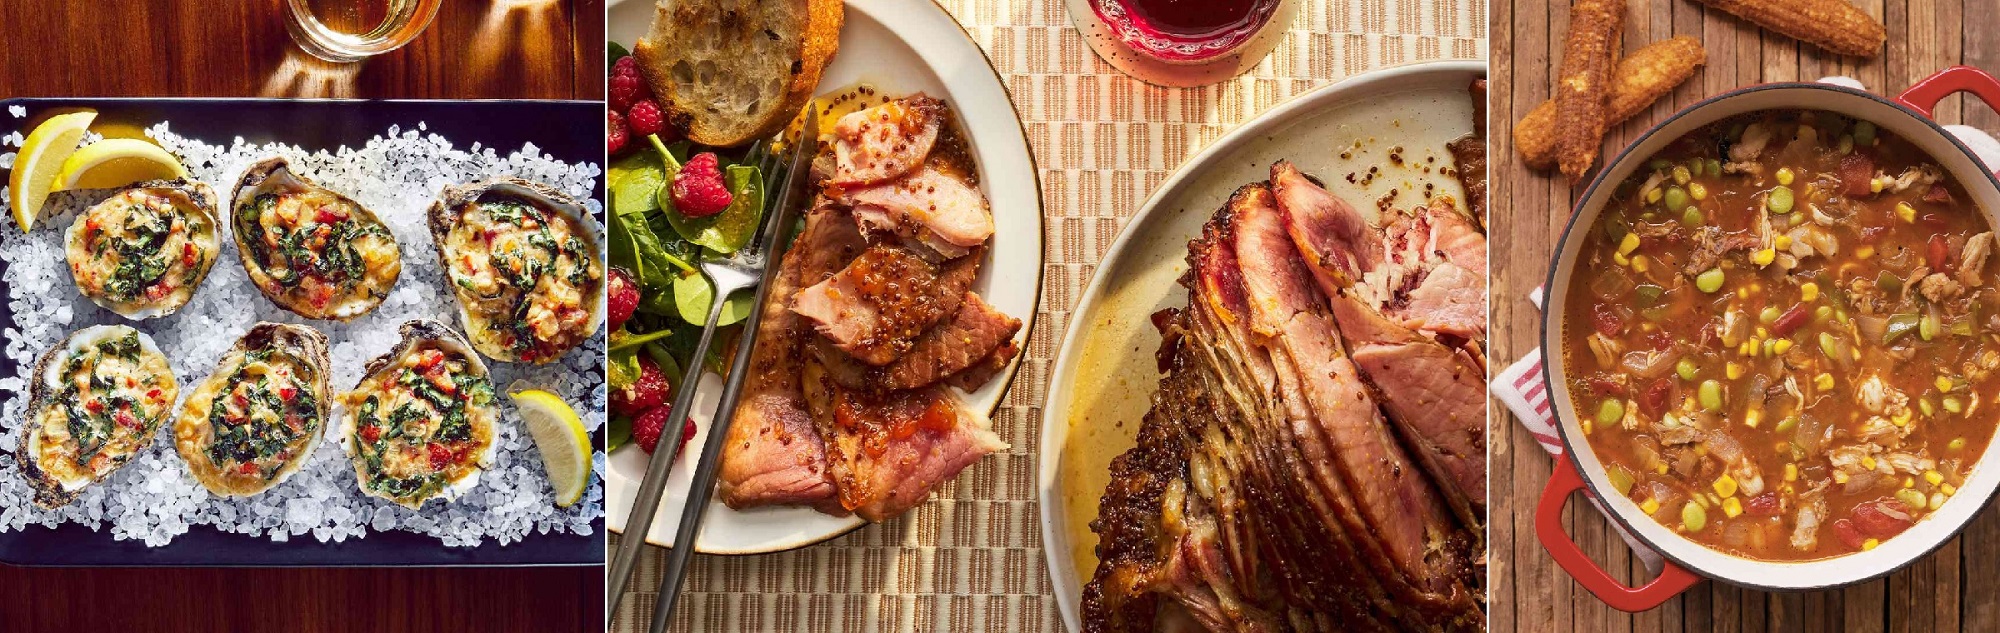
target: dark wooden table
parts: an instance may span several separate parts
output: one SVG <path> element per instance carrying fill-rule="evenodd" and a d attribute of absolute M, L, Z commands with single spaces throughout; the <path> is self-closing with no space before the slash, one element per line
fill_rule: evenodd
<path fill-rule="evenodd" d="M 0 3 L 0 24 L 8 34 L 5 54 L 0 56 L 0 98 L 32 96 L 124 96 L 431 98 L 472 99 L 503 98 L 602 99 L 604 82 L 604 0 L 445 0 L 434 23 L 414 41 L 399 50 L 356 64 L 336 65 L 314 59 L 297 49 L 286 30 L 285 0 L 239 0 L 192 2 L 185 0 L 8 0 Z"/>
<path fill-rule="evenodd" d="M 133 96 L 602 99 L 604 76 L 603 0 L 447 0 L 431 28 L 405 48 L 353 66 L 320 63 L 298 51 L 285 31 L 282 0 L 79 2 L 71 0 L 6 0 L 0 3 L 0 23 L 10 35 L 0 60 L 0 96 Z M 602 629 L 602 568 L 358 569 L 70 569 L 0 567 L 0 631 L 376 632 L 497 631 L 594 631 Z M 576 133 L 598 135 L 597 127 L 580 124 Z"/>
<path fill-rule="evenodd" d="M 2000 625 L 2000 512 L 1983 512 L 1963 535 L 1908 568 L 1883 579 L 1837 591 L 1775 595 L 1707 581 L 1651 612 L 1633 615 L 1612 610 L 1584 591 L 1557 567 L 1533 536 L 1533 512 L 1552 462 L 1496 400 L 1491 458 L 1491 623 L 1493 631 L 1928 631 L 1993 630 Z M 1834 57 L 1685 0 L 1634 0 L 1627 8 L 1625 50 L 1684 33 L 1702 39 L 1708 51 L 1707 67 L 1661 103 L 1611 132 L 1606 152 L 1616 151 L 1657 120 L 1706 96 L 1743 85 L 1769 81 L 1814 80 L 1830 75 L 1854 76 L 1878 93 L 1893 94 L 1945 66 L 1961 63 L 2000 71 L 2000 30 L 1990 25 L 1995 6 L 1988 0 L 1856 0 L 1888 26 L 1888 46 L 1875 60 Z M 1508 363 L 1537 346 L 1539 313 L 1525 295 L 1542 282 L 1554 242 L 1579 191 L 1561 179 L 1527 171 L 1514 157 L 1509 132 L 1514 121 L 1547 98 L 1567 21 L 1566 0 L 1499 0 L 1493 5 L 1492 54 L 1496 86 L 1492 103 L 1495 201 L 1491 248 L 1499 257 L 1493 285 L 1495 363 Z M 1648 575 L 1603 518 L 1583 504 L 1571 503 L 1564 523 L 1585 552 L 1628 583 L 1644 582 Z M 1975 101 L 1952 97 L 1938 107 L 1938 120 L 2000 130 L 2000 117 Z"/>

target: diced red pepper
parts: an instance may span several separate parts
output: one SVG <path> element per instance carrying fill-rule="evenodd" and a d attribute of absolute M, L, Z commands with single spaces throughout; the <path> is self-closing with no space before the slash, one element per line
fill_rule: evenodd
<path fill-rule="evenodd" d="M 163 281 L 148 287 L 144 294 L 148 300 L 156 301 L 168 294 L 172 289 L 171 285 L 167 282 Z"/>
<path fill-rule="evenodd" d="M 238 469 L 239 473 L 247 475 L 258 472 L 258 468 L 255 463 L 245 462 Z"/>
<path fill-rule="evenodd" d="M 431 470 L 436 471 L 442 470 L 453 461 L 454 453 L 450 448 L 440 443 L 429 443 L 428 450 Z"/>
<path fill-rule="evenodd" d="M 290 386 L 281 386 L 277 391 L 280 400 L 287 403 L 291 402 L 297 394 L 297 388 Z"/>
<path fill-rule="evenodd" d="M 193 266 L 199 261 L 196 250 L 193 243 L 184 243 L 182 258 L 182 262 L 184 266 Z"/>
<path fill-rule="evenodd" d="M 361 427 L 359 433 L 363 440 L 371 444 L 379 440 L 381 433 L 381 428 L 371 424 Z"/>
<path fill-rule="evenodd" d="M 148 391 L 146 395 L 149 400 L 159 400 L 162 393 L 162 390 L 155 388 Z"/>
<path fill-rule="evenodd" d="M 98 400 L 91 400 L 86 402 L 84 406 L 87 411 L 91 413 L 101 413 L 105 408 L 103 402 Z"/>
<path fill-rule="evenodd" d="M 440 367 L 434 366 L 425 373 L 424 377 L 437 389 L 447 394 L 455 394 L 458 390 L 448 374 Z"/>
<path fill-rule="evenodd" d="M 1772 332 L 1781 337 L 1787 337 L 1802 327 L 1810 320 L 1811 312 L 1805 303 L 1798 303 L 1782 314 L 1772 325 Z"/>
<path fill-rule="evenodd" d="M 345 212 L 330 206 L 321 206 L 317 211 L 315 219 L 322 224 L 331 224 L 346 220 L 348 216 Z"/>
<path fill-rule="evenodd" d="M 130 414 L 129 410 L 122 408 L 114 414 L 114 418 L 118 425 L 136 429 L 141 427 L 139 420 L 134 416 Z"/>
<path fill-rule="evenodd" d="M 442 352 L 435 350 L 424 350 L 420 355 L 417 367 L 420 371 L 427 371 L 443 362 L 444 356 Z"/>

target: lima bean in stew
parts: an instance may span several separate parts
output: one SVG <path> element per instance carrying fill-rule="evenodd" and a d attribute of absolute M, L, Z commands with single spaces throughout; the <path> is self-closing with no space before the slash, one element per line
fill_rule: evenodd
<path fill-rule="evenodd" d="M 1987 222 L 1959 185 L 1917 146 L 1871 124 L 1824 111 L 1753 112 L 1706 126 L 1674 141 L 1618 188 L 1584 243 L 1563 316 L 1567 381 L 1589 443 L 1606 466 L 1609 483 L 1661 524 L 1711 548 L 1750 559 L 1788 561 L 1823 559 L 1875 548 L 1937 510 L 1957 492 L 1994 433 L 1994 415 L 2000 412 L 2000 302 L 1986 266 L 1995 239 Z"/>

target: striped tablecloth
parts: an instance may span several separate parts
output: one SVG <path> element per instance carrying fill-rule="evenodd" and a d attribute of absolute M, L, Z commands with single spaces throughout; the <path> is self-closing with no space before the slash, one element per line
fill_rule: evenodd
<path fill-rule="evenodd" d="M 1044 565 L 1035 488 L 1039 420 L 1053 356 L 1075 303 L 1105 250 L 1151 192 L 1182 162 L 1231 128 L 1285 99 L 1325 83 L 1377 68 L 1438 59 L 1485 59 L 1488 12 L 1482 0 L 1302 0 L 1293 24 L 1275 52 L 1244 77 L 1198 89 L 1163 89 L 1126 78 L 1096 57 L 1070 23 L 1063 0 L 939 0 L 985 50 L 1010 90 L 1041 170 L 1047 236 L 1044 296 L 1021 369 L 993 423 L 1012 450 L 984 458 L 906 517 L 801 550 L 761 556 L 696 558 L 673 630 L 709 632 L 766 631 L 856 632 L 905 631 L 1056 633 L 1063 631 Z M 612 624 L 615 633 L 645 630 L 656 596 L 645 593 L 627 597 Z M 657 587 L 665 550 L 654 549 L 639 559 L 634 587 Z"/>

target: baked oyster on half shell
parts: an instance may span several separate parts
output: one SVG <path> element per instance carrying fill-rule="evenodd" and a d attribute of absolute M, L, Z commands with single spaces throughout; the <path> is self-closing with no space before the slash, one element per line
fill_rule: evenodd
<path fill-rule="evenodd" d="M 486 367 L 464 338 L 441 323 L 418 319 L 401 325 L 402 340 L 395 348 L 366 364 L 364 375 L 353 390 L 339 396 L 344 412 L 338 437 L 353 462 L 360 489 L 367 495 L 385 498 L 414 510 L 433 497 L 449 501 L 475 486 L 481 471 L 491 465 L 496 451 L 494 393 Z"/>
<path fill-rule="evenodd" d="M 429 210 L 428 222 L 447 281 L 457 298 L 462 322 L 474 347 L 492 360 L 548 364 L 591 337 L 601 316 L 603 271 L 599 258 L 599 234 L 588 211 L 581 204 L 546 184 L 508 177 L 448 187 Z"/>
<path fill-rule="evenodd" d="M 33 372 L 23 440 L 15 454 L 25 478 L 35 491 L 35 505 L 51 509 L 67 505 L 84 489 L 109 477 L 139 452 L 151 446 L 158 428 L 171 410 L 179 390 L 169 362 L 148 335 L 125 325 L 98 325 L 76 331 L 38 358 Z"/>
<path fill-rule="evenodd" d="M 186 304 L 205 280 L 219 253 L 215 192 L 204 183 L 184 179 L 144 181 L 122 188 L 77 216 L 65 233 L 65 254 L 76 288 L 95 304 L 134 320 L 170 315 Z"/>
<path fill-rule="evenodd" d="M 176 450 L 196 480 L 216 496 L 243 497 L 255 495 L 282 483 L 304 465 L 319 440 L 329 409 L 327 340 L 313 327 L 260 321 L 241 337 L 181 406 L 174 432 Z"/>
<path fill-rule="evenodd" d="M 379 217 L 366 207 L 293 171 L 286 159 L 275 156 L 250 166 L 239 179 L 232 193 L 231 224 L 241 263 L 255 286 L 276 305 L 301 316 L 314 319 L 349 320 L 371 312 L 386 298 L 401 274 L 401 252 L 395 237 Z"/>

